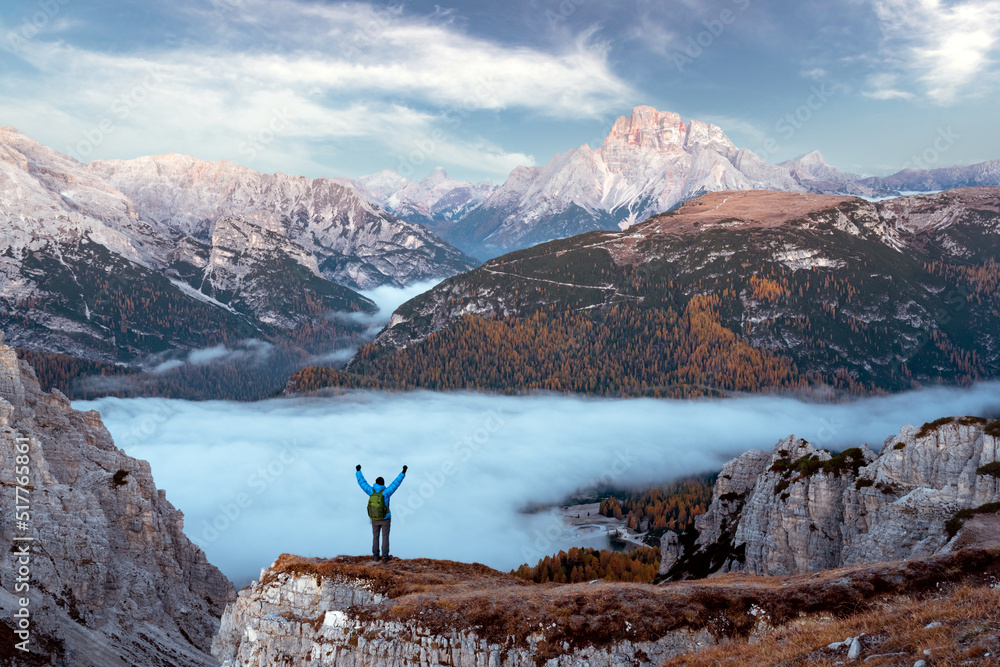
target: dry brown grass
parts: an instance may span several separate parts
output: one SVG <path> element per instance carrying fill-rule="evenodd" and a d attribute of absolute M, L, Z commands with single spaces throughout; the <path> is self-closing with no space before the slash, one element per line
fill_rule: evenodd
<path fill-rule="evenodd" d="M 759 619 L 751 611 L 763 608 L 771 626 L 795 628 L 805 614 L 809 619 L 827 618 L 831 624 L 860 623 L 871 614 L 883 613 L 904 596 L 915 601 L 960 587 L 978 589 L 1000 580 L 1000 548 L 975 548 L 925 559 L 841 569 L 789 578 L 771 578 L 734 574 L 706 580 L 655 585 L 610 583 L 580 584 L 533 584 L 482 565 L 420 559 L 375 564 L 366 558 L 307 559 L 282 555 L 271 574 L 315 575 L 345 582 L 361 580 L 390 599 L 378 605 L 346 610 L 363 622 L 382 619 L 415 622 L 436 634 L 473 629 L 481 637 L 504 646 L 525 646 L 530 635 L 544 625 L 547 644 L 539 646 L 539 660 L 559 656 L 564 641 L 571 646 L 605 646 L 621 640 L 654 641 L 673 631 L 706 629 L 721 641 L 732 641 L 731 647 L 740 647 L 755 630 Z M 836 626 L 815 645 L 822 646 L 845 638 L 843 626 Z M 978 594 L 962 593 L 955 597 L 968 607 Z M 876 631 L 863 628 L 855 633 Z"/>
<path fill-rule="evenodd" d="M 870 609 L 841 618 L 820 614 L 803 617 L 755 637 L 754 644 L 741 639 L 666 661 L 662 667 L 697 667 L 723 665 L 730 667 L 758 667 L 764 665 L 831 667 L 847 663 L 847 647 L 829 650 L 828 645 L 861 635 L 862 650 L 857 662 L 864 665 L 909 667 L 922 658 L 935 667 L 957 665 L 1000 665 L 1000 588 L 962 586 L 944 595 L 896 596 L 881 600 Z M 927 628 L 932 623 L 939 623 L 939 627 Z"/>
<path fill-rule="evenodd" d="M 370 557 L 358 557 L 342 556 L 332 559 L 304 558 L 283 553 L 266 576 L 264 581 L 269 581 L 279 574 L 315 575 L 325 579 L 332 579 L 344 581 L 364 580 L 374 592 L 396 599 L 411 595 L 434 591 L 458 594 L 465 590 L 479 591 L 507 587 L 527 586 L 531 584 L 512 575 L 500 572 L 478 563 L 471 564 L 444 560 L 420 559 L 395 559 L 385 563 L 374 563 Z"/>

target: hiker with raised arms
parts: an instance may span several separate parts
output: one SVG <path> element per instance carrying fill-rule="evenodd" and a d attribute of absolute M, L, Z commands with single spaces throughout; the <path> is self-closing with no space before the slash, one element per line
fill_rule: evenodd
<path fill-rule="evenodd" d="M 372 551 L 375 562 L 391 560 L 389 552 L 389 539 L 391 515 L 389 509 L 389 499 L 404 479 L 407 468 L 406 464 L 402 467 L 402 471 L 387 488 L 384 484 L 384 480 L 381 476 L 376 479 L 374 486 L 370 486 L 365 479 L 361 471 L 360 463 L 356 468 L 356 476 L 359 485 L 364 492 L 369 495 L 368 508 L 368 514 L 371 520 L 373 535 Z M 379 552 L 379 537 L 381 531 L 381 560 Z"/>

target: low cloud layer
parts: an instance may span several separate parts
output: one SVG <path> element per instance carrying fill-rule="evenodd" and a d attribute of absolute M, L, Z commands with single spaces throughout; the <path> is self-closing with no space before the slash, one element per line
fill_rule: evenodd
<path fill-rule="evenodd" d="M 355 392 L 340 397 L 272 400 L 253 404 L 109 398 L 75 404 L 78 408 L 99 410 L 117 442 L 129 455 L 150 461 L 156 483 L 185 514 L 185 531 L 236 584 L 245 584 L 284 551 L 312 557 L 370 553 L 370 532 L 363 495 L 355 482 L 355 464 L 361 464 L 369 481 L 380 475 L 392 480 L 404 464 L 411 469 L 393 500 L 392 551 L 397 556 L 477 561 L 506 570 L 569 545 L 552 511 L 528 515 L 520 511 L 529 504 L 555 504 L 583 488 L 655 484 L 686 475 L 717 470 L 725 461 L 747 449 L 772 447 L 777 440 L 793 433 L 834 451 L 867 442 L 875 448 L 907 422 L 917 424 L 951 414 L 1000 416 L 1000 383 L 985 383 L 968 390 L 940 389 L 833 405 L 806 403 L 795 399 L 755 397 L 701 401 L 603 400 L 556 396 L 506 397 L 467 394 Z"/>
<path fill-rule="evenodd" d="M 196 366 L 215 364 L 230 363 L 241 360 L 263 361 L 267 359 L 274 350 L 274 346 L 267 342 L 256 339 L 246 339 L 237 343 L 233 349 L 221 344 L 212 347 L 193 350 L 188 353 L 185 359 L 171 359 L 157 363 L 149 370 L 154 374 L 161 374 L 188 364 Z"/>
<path fill-rule="evenodd" d="M 404 287 L 385 285 L 370 290 L 360 291 L 362 295 L 371 300 L 377 305 L 378 310 L 372 314 L 357 312 L 335 312 L 330 316 L 338 320 L 349 322 L 365 327 L 364 335 L 367 341 L 375 337 L 389 321 L 394 311 L 405 302 L 433 288 L 440 283 L 440 278 L 413 283 Z M 346 364 L 357 351 L 357 347 L 347 347 L 314 357 L 309 363 L 316 364 L 332 364 L 339 365 Z"/>

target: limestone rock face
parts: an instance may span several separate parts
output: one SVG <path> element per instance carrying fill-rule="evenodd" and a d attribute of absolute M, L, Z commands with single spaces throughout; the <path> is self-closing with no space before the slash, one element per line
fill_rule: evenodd
<path fill-rule="evenodd" d="M 724 465 L 713 491 L 713 506 L 719 509 L 710 516 L 706 515 L 698 527 L 703 539 L 708 542 L 717 542 L 729 526 L 734 525 L 747 494 L 755 485 L 759 476 L 770 466 L 772 456 L 761 450 L 752 450 Z"/>
<path fill-rule="evenodd" d="M 2 568 L 0 602 L 4 623 L 8 625 L 22 595 L 30 598 L 32 664 L 93 665 L 101 667 L 171 665 L 196 666 L 217 664 L 207 652 L 226 603 L 236 596 L 232 585 L 183 534 L 183 515 L 168 502 L 164 492 L 155 488 L 148 463 L 130 457 L 116 448 L 97 411 L 77 412 L 58 390 L 43 394 L 29 365 L 18 360 L 13 349 L 2 344 L 0 336 L 0 432 L 4 493 L 13 505 L 15 469 L 25 462 L 16 460 L 15 444 L 28 442 L 28 494 L 30 519 L 22 526 L 9 511 L 0 512 L 0 539 L 7 554 L 25 544 L 30 545 L 30 589 L 16 594 L 13 568 Z"/>
<path fill-rule="evenodd" d="M 998 460 L 1000 422 L 965 417 L 941 419 L 918 428 L 908 424 L 886 442 L 878 456 L 865 446 L 846 451 L 835 457 L 792 435 L 778 443 L 771 455 L 752 451 L 727 464 L 721 474 L 707 513 L 695 519 L 696 536 L 679 537 L 682 554 L 664 538 L 662 577 L 681 578 L 738 570 L 760 575 L 798 574 L 851 565 L 916 558 L 947 551 L 952 538 L 945 524 L 961 509 L 973 509 L 1000 501 L 1000 478 L 982 468 Z"/>
<path fill-rule="evenodd" d="M 237 601 L 227 608 L 212 651 L 225 667 L 262 667 L 279 664 L 291 667 L 379 667 L 480 665 L 494 667 L 535 667 L 540 663 L 556 667 L 656 666 L 666 659 L 717 641 L 707 629 L 676 628 L 661 632 L 619 618 L 613 603 L 604 619 L 587 618 L 592 622 L 622 625 L 615 640 L 603 643 L 584 630 L 583 641 L 569 643 L 557 625 L 586 622 L 566 621 L 567 611 L 585 604 L 587 594 L 614 596 L 622 593 L 611 584 L 589 587 L 580 584 L 580 592 L 568 593 L 570 601 L 534 598 L 532 585 L 479 565 L 454 564 L 442 561 L 400 561 L 366 568 L 365 559 L 343 557 L 329 561 L 282 556 L 270 569 L 262 571 L 260 580 L 240 592 Z M 540 612 L 529 622 L 532 629 L 525 641 L 515 642 L 509 637 L 484 636 L 486 631 L 508 630 L 518 622 L 494 618 L 486 629 L 469 612 L 458 613 L 458 623 L 441 623 L 436 614 L 464 604 L 509 609 L 522 606 L 532 610 L 558 606 L 562 613 Z M 634 592 L 624 604 L 641 606 L 640 596 L 647 595 L 646 602 L 656 597 L 655 587 Z M 411 590 L 385 590 L 386 582 L 404 582 Z M 449 581 L 448 567 L 460 567 L 454 582 Z M 288 562 L 301 566 L 301 571 L 289 571 Z"/>

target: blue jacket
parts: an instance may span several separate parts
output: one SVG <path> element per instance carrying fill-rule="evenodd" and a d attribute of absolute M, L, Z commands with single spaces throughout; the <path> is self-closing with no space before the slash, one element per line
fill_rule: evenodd
<path fill-rule="evenodd" d="M 390 497 L 397 489 L 405 477 L 405 473 L 400 473 L 394 481 L 390 483 L 387 487 L 380 484 L 376 484 L 372 486 L 367 483 L 360 469 L 356 474 L 357 481 L 362 490 L 369 496 L 377 492 L 383 492 L 383 496 L 386 506 L 386 514 L 385 519 L 389 519 L 392 515 L 389 511 L 389 505 Z"/>

